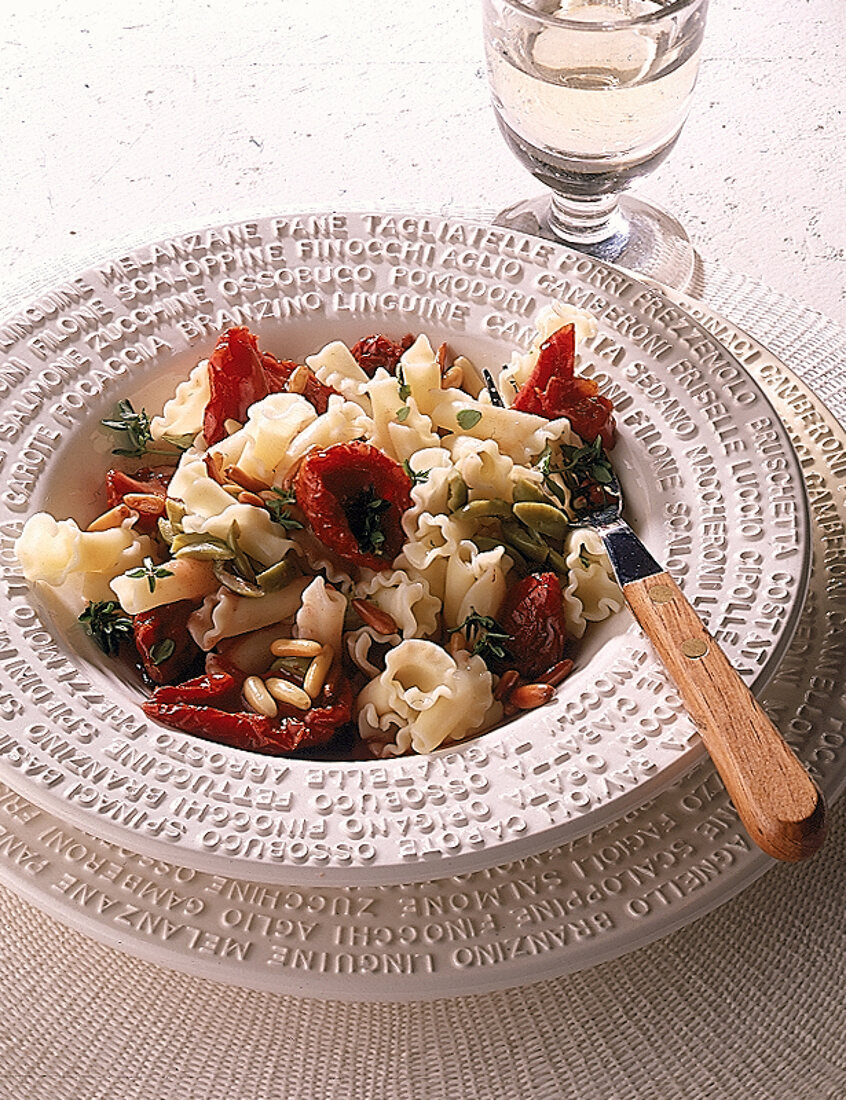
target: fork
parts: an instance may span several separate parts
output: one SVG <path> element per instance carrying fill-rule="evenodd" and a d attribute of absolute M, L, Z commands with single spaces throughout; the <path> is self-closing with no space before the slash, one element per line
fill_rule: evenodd
<path fill-rule="evenodd" d="M 610 481 L 602 486 L 606 500 L 579 518 L 600 535 L 624 595 L 640 626 L 653 644 L 676 687 L 724 783 L 739 816 L 754 842 L 767 854 L 784 861 L 798 861 L 814 854 L 825 839 L 826 809 L 822 794 L 700 619 L 673 579 L 654 559 L 623 517 L 623 494 L 617 478 L 609 471 Z"/>

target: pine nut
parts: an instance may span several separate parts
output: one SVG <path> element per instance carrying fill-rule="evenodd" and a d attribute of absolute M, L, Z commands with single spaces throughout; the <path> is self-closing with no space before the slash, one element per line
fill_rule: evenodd
<path fill-rule="evenodd" d="M 508 703 L 522 710 L 534 709 L 548 702 L 556 692 L 553 685 L 545 683 L 530 683 L 520 685 L 513 690 L 508 697 Z"/>
<path fill-rule="evenodd" d="M 88 525 L 86 531 L 101 531 L 118 527 L 128 518 L 132 515 L 131 511 L 125 504 L 121 503 L 114 507 L 99 516 Z"/>
<path fill-rule="evenodd" d="M 458 356 L 453 363 L 453 367 L 460 367 L 463 375 L 462 388 L 473 397 L 478 397 L 481 392 L 485 387 L 484 381 L 481 376 L 478 370 L 470 360 L 463 356 Z"/>
<path fill-rule="evenodd" d="M 442 374 L 444 373 L 449 353 L 448 343 L 444 342 L 439 345 L 436 355 L 438 365 Z"/>
<path fill-rule="evenodd" d="M 246 702 L 255 712 L 271 718 L 277 716 L 278 710 L 275 700 L 269 692 L 264 682 L 260 677 L 254 675 L 246 678 L 243 685 L 243 695 Z"/>
<path fill-rule="evenodd" d="M 514 669 L 508 669 L 502 675 L 494 691 L 493 696 L 495 700 L 499 700 L 507 696 L 512 689 L 516 686 L 519 679 L 519 673 Z"/>
<path fill-rule="evenodd" d="M 461 388 L 464 380 L 464 375 L 463 368 L 459 365 L 454 365 L 442 375 L 442 388 L 446 389 L 451 388 Z"/>
<path fill-rule="evenodd" d="M 447 644 L 447 649 L 451 656 L 455 656 L 460 651 L 467 650 L 467 640 L 462 630 L 457 630 L 450 634 L 449 640 Z"/>
<path fill-rule="evenodd" d="M 323 649 L 322 644 L 314 640 L 304 639 L 289 639 L 281 638 L 274 641 L 270 646 L 270 650 L 273 655 L 279 657 L 293 656 L 298 657 L 316 657 Z"/>
<path fill-rule="evenodd" d="M 353 608 L 364 622 L 378 633 L 384 635 L 398 634 L 398 625 L 391 615 L 375 605 L 363 599 L 355 599 L 351 601 Z"/>
<path fill-rule="evenodd" d="M 558 685 L 572 670 L 574 666 L 574 662 L 570 659 L 563 659 L 547 670 L 541 678 L 542 682 L 554 686 Z"/>
<path fill-rule="evenodd" d="M 227 418 L 224 422 L 225 431 L 229 434 L 233 434 L 241 429 L 243 425 L 238 421 L 233 418 Z"/>
<path fill-rule="evenodd" d="M 263 499 L 255 493 L 245 490 L 238 494 L 237 499 L 239 503 L 251 505 L 257 507 L 264 507 L 265 503 Z"/>
<path fill-rule="evenodd" d="M 297 394 L 301 394 L 305 391 L 309 376 L 311 372 L 305 365 L 298 365 L 288 378 L 286 386 L 288 392 Z"/>
<path fill-rule="evenodd" d="M 241 486 L 233 482 L 222 482 L 222 488 L 228 493 L 237 499 L 240 493 L 244 491 Z"/>
<path fill-rule="evenodd" d="M 265 686 L 275 700 L 300 710 L 308 710 L 312 705 L 312 699 L 305 691 L 284 679 L 275 677 L 266 679 Z"/>
<path fill-rule="evenodd" d="M 133 493 L 124 494 L 123 503 L 130 508 L 148 515 L 154 514 L 163 515 L 165 511 L 165 498 L 157 494 Z"/>
<path fill-rule="evenodd" d="M 317 698 L 324 684 L 325 680 L 334 660 L 334 651 L 331 646 L 325 645 L 320 653 L 312 661 L 305 676 L 303 683 L 303 689 L 312 700 Z"/>
<path fill-rule="evenodd" d="M 242 469 L 236 465 L 231 465 L 226 467 L 224 473 L 229 480 L 238 484 L 241 488 L 257 494 L 268 489 L 267 483 L 261 481 Z"/>
<path fill-rule="evenodd" d="M 222 458 L 220 455 L 212 453 L 206 453 L 203 458 L 204 463 L 209 477 L 219 484 L 223 485 Z"/>

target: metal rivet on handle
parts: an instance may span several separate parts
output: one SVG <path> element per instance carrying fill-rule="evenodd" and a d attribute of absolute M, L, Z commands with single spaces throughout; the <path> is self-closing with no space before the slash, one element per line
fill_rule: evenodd
<path fill-rule="evenodd" d="M 653 603 L 658 604 L 663 604 L 671 601 L 674 597 L 674 591 L 669 585 L 657 584 L 648 589 L 648 594 Z"/>
<path fill-rule="evenodd" d="M 681 649 L 683 654 L 690 659 L 697 659 L 707 655 L 709 648 L 708 644 L 704 639 L 690 638 L 681 643 Z"/>

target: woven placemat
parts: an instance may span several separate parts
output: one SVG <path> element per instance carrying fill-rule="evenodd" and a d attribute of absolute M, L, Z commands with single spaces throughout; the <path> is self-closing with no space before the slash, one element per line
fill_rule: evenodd
<path fill-rule="evenodd" d="M 0 1096 L 5 1100 L 322 1100 L 337 1096 L 358 1100 L 678 1100 L 846 1100 L 846 842 L 846 806 L 841 800 L 832 813 L 830 840 L 811 865 L 779 866 L 723 908 L 658 943 L 576 975 L 499 993 L 408 1005 L 343 1004 L 240 990 L 164 970 L 97 944 L 0 889 Z M 767 345 L 810 384 L 842 419 L 846 416 L 846 333 L 818 314 L 798 307 L 755 283 L 708 264 L 703 270 L 708 302 Z"/>

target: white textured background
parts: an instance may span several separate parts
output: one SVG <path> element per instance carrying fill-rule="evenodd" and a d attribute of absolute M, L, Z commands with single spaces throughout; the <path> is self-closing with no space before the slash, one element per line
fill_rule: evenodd
<path fill-rule="evenodd" d="M 77 265 L 119 243 L 140 243 L 175 228 L 188 228 L 245 215 L 297 209 L 408 209 L 485 215 L 541 187 L 510 157 L 495 127 L 484 78 L 477 0 L 431 3 L 378 0 L 143 0 L 30 0 L 13 6 L 6 0 L 0 34 L 0 136 L 3 153 L 0 213 L 0 301 L 64 261 Z M 675 211 L 703 254 L 846 323 L 846 81 L 846 3 L 842 0 L 712 0 L 705 59 L 691 118 L 671 159 L 638 189 Z"/>
<path fill-rule="evenodd" d="M 330 1090 L 354 1100 L 489 1100 L 493 1095 L 549 1100 L 843 1100 L 846 1096 L 843 852 L 832 846 L 811 866 L 776 869 L 739 900 L 660 944 L 577 976 L 515 992 L 413 1008 L 371 1006 L 353 1019 L 336 1006 L 230 992 L 117 956 L 0 895 L 0 1100 L 124 1100 L 289 1100 L 323 1100 Z M 176 230 L 283 210 L 385 208 L 484 216 L 539 187 L 509 155 L 495 127 L 483 75 L 477 0 L 394 4 L 384 0 L 143 0 L 28 0 L 0 3 L 0 307 L 54 272 Z M 669 162 L 638 188 L 679 215 L 703 255 L 846 323 L 846 80 L 846 0 L 712 0 L 705 61 L 691 118 Z M 794 351 L 809 320 L 770 305 L 785 329 L 773 343 Z M 739 304 L 720 298 L 720 308 L 744 321 Z M 843 807 L 837 807 L 832 836 L 842 836 Z M 483 1006 L 497 1023 L 478 1028 Z M 839 390 L 832 363 L 826 388 Z M 433 1032 L 441 1037 L 437 1052 L 426 1043 Z"/>

